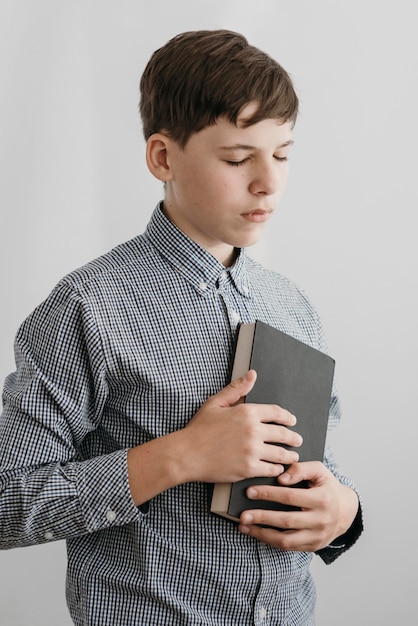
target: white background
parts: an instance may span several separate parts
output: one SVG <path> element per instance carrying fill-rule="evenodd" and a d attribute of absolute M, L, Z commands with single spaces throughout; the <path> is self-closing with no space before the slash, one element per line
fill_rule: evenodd
<path fill-rule="evenodd" d="M 253 2 L 230 0 L 160 2 L 129 0 L 0 0 L 0 288 L 0 380 L 14 368 L 12 344 L 18 326 L 64 274 L 143 230 L 162 190 L 145 168 L 143 141 L 137 107 L 139 77 L 151 53 L 180 31 L 202 28 L 227 28 L 243 32 L 251 42 L 275 57 L 292 75 L 301 100 L 301 114 L 296 126 L 289 186 L 275 220 L 252 253 L 266 264 L 296 280 L 313 299 L 325 323 L 330 349 L 337 362 L 336 374 L 344 409 L 344 421 L 332 438 L 341 466 L 359 485 L 364 501 L 366 531 L 357 546 L 329 567 L 316 558 L 313 566 L 318 588 L 318 626 L 412 624 L 416 618 L 414 571 L 417 558 L 415 496 L 417 345 L 417 263 L 416 244 L 418 111 L 416 22 L 413 2 L 376 0 L 272 0 Z M 0 553 L 0 622 L 2 626 L 70 626 L 64 597 L 65 546 L 64 542 Z"/>

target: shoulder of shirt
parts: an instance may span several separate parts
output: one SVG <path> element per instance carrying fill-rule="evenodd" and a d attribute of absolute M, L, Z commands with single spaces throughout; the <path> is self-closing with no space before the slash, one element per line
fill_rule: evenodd
<path fill-rule="evenodd" d="M 312 303 L 307 293 L 295 281 L 275 270 L 268 268 L 259 262 L 247 256 L 246 262 L 246 267 L 250 280 L 253 285 L 267 284 L 274 286 L 285 294 L 305 300 L 307 304 L 312 307 Z"/>
<path fill-rule="evenodd" d="M 148 273 L 155 267 L 156 259 L 156 251 L 143 235 L 139 235 L 128 241 L 118 245 L 106 253 L 92 260 L 63 277 L 59 282 L 57 287 L 66 286 L 74 289 L 78 291 L 86 289 L 90 286 L 107 280 L 111 282 L 115 280 L 119 280 L 124 276 L 127 278 L 135 276 L 137 278 Z"/>

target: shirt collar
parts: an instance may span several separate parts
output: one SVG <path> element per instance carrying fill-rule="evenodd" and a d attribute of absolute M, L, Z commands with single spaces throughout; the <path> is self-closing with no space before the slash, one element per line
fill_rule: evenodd
<path fill-rule="evenodd" d="M 221 284 L 230 281 L 237 291 L 245 297 L 250 297 L 250 288 L 246 268 L 246 256 L 245 249 L 240 249 L 237 259 L 230 268 L 226 268 L 214 257 L 197 243 L 180 230 L 167 218 L 162 209 L 162 202 L 155 209 L 145 232 L 145 236 L 165 259 L 200 293 L 206 295 Z"/>

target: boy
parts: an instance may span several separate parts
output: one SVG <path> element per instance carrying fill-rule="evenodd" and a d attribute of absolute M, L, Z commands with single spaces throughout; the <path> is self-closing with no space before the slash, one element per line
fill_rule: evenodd
<path fill-rule="evenodd" d="M 147 145 L 146 158 L 151 173 L 165 184 L 165 199 L 156 207 L 145 233 L 65 277 L 19 329 L 16 341 L 17 371 L 6 379 L 0 435 L 0 536 L 3 549 L 66 538 L 68 546 L 67 602 L 76 626 L 220 624 L 314 624 L 315 591 L 308 567 L 314 551 L 329 563 L 354 543 L 362 529 L 359 501 L 351 481 L 341 475 L 328 450 L 324 463 L 298 463 L 298 454 L 279 445 L 300 446 L 301 438 L 286 426 L 295 425 L 295 417 L 279 406 L 236 404 L 253 387 L 256 376 L 254 371 L 228 385 L 228 370 L 237 324 L 259 318 L 320 349 L 326 350 L 317 313 L 294 283 L 250 260 L 244 249 L 256 242 L 279 201 L 287 180 L 289 151 L 299 103 L 288 75 L 272 58 L 250 46 L 241 35 L 226 31 L 199 31 L 178 35 L 152 56 L 141 79 L 141 112 Z M 253 489 L 249 496 L 296 505 L 302 510 L 284 512 L 255 510 L 243 512 L 239 526 L 209 513 L 210 483 L 233 481 L 254 475 L 277 476 L 277 487 Z M 334 394 L 331 404 L 330 425 L 339 420 L 339 404 Z M 301 480 L 311 483 L 307 491 L 284 488 Z"/>

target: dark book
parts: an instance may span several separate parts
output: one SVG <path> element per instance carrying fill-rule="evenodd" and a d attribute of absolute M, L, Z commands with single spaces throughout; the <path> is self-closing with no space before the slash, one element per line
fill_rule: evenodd
<path fill-rule="evenodd" d="M 303 437 L 303 445 L 295 449 L 299 454 L 299 461 L 323 460 L 335 364 L 334 360 L 326 354 L 263 322 L 257 321 L 255 323 L 241 324 L 238 328 L 231 374 L 231 380 L 241 377 L 250 369 L 257 371 L 257 379 L 253 388 L 243 401 L 251 403 L 276 404 L 288 410 L 296 416 L 297 424 L 292 428 Z M 281 510 L 292 508 L 280 504 L 247 499 L 246 492 L 248 487 L 255 484 L 266 484 L 277 485 L 277 478 L 255 477 L 232 483 L 218 483 L 214 485 L 211 504 L 212 512 L 236 521 L 244 510 L 258 508 Z M 307 487 L 301 484 L 297 487 Z"/>

